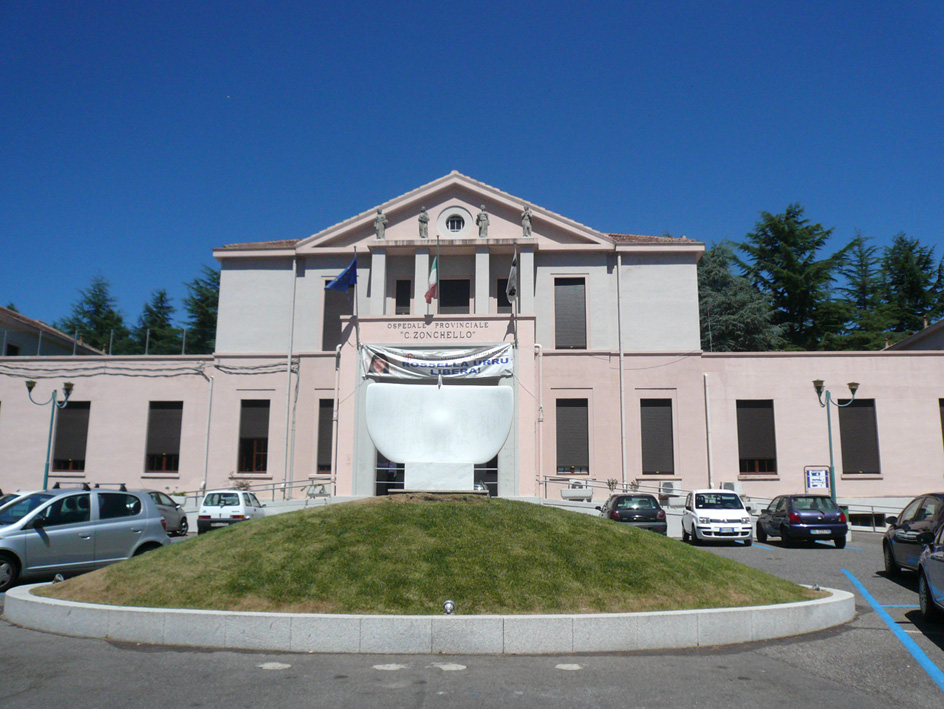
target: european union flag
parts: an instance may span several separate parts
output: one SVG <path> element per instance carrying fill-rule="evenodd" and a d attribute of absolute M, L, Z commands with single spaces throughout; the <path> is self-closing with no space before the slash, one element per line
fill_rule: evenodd
<path fill-rule="evenodd" d="M 356 256 L 351 264 L 334 279 L 325 286 L 325 289 L 334 289 L 340 291 L 345 292 L 356 284 L 357 276 L 357 261 Z"/>

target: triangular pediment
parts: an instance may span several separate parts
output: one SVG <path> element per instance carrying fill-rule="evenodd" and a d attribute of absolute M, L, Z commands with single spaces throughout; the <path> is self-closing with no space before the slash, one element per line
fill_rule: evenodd
<path fill-rule="evenodd" d="M 403 195 L 394 198 L 298 242 L 295 249 L 299 255 L 355 247 L 374 248 L 385 243 L 394 246 L 424 245 L 436 242 L 437 237 L 455 244 L 468 241 L 471 246 L 487 238 L 490 247 L 505 240 L 510 244 L 530 240 L 539 249 L 567 248 L 612 249 L 614 241 L 610 236 L 454 171 L 449 174 Z M 526 234 L 523 217 L 525 209 L 530 211 L 531 235 Z M 376 222 L 380 214 L 383 221 L 383 239 L 379 238 Z M 484 237 L 480 231 L 483 211 L 488 222 Z M 424 211 L 427 218 L 425 236 L 420 228 Z"/>

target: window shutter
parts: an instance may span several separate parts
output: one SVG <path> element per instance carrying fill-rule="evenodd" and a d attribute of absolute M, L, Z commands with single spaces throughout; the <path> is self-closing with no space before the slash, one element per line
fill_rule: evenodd
<path fill-rule="evenodd" d="M 470 314 L 471 289 L 470 280 L 466 279 L 451 279 L 445 280 L 439 279 L 439 314 Z"/>
<path fill-rule="evenodd" d="M 179 455 L 181 431 L 183 402 L 150 402 L 146 454 L 151 455 Z"/>
<path fill-rule="evenodd" d="M 586 331 L 586 306 L 585 283 L 583 278 L 559 278 L 554 281 L 555 313 L 555 349 L 586 349 L 587 344 Z"/>
<path fill-rule="evenodd" d="M 70 401 L 67 406 L 57 412 L 56 438 L 53 458 L 57 460 L 85 460 L 86 454 L 90 407 L 90 402 L 74 402 Z"/>
<path fill-rule="evenodd" d="M 880 474 L 880 467 L 875 406 L 874 400 L 854 400 L 849 406 L 844 406 L 849 400 L 839 400 L 839 419 L 843 473 L 851 474 L 860 473 Z"/>
<path fill-rule="evenodd" d="M 570 467 L 589 467 L 588 418 L 588 401 L 584 399 L 558 399 L 556 403 L 557 425 L 557 466 L 569 471 Z"/>
<path fill-rule="evenodd" d="M 773 400 L 740 400 L 736 402 L 737 416 L 737 428 L 739 452 L 739 459 L 776 459 L 776 453 Z"/>
<path fill-rule="evenodd" d="M 331 447 L 333 432 L 333 399 L 319 399 L 319 406 L 317 446 L 317 459 L 316 464 L 318 472 L 331 472 L 332 451 Z"/>
<path fill-rule="evenodd" d="M 674 473 L 674 455 L 672 413 L 672 399 L 642 399 L 640 403 L 642 447 L 642 454 L 643 474 L 664 473 Z"/>
<path fill-rule="evenodd" d="M 269 423 L 269 400 L 243 400 L 241 404 L 240 438 L 257 439 L 267 439 Z"/>

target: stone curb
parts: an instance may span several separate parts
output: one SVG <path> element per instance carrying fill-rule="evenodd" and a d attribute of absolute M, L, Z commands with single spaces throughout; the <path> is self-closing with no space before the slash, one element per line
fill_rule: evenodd
<path fill-rule="evenodd" d="M 485 616 L 396 616 L 305 614 L 140 608 L 78 603 L 34 596 L 30 591 L 44 583 L 12 588 L 6 592 L 4 615 L 8 621 L 22 627 L 64 635 L 163 645 L 227 649 L 330 653 L 411 654 L 552 654 L 672 649 L 741 643 L 800 635 L 843 624 L 856 616 L 853 593 L 829 588 L 830 597 L 811 601 L 754 607 L 617 614 Z"/>

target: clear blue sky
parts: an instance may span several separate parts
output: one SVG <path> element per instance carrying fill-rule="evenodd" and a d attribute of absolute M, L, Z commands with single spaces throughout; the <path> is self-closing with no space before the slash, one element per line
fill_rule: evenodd
<path fill-rule="evenodd" d="M 511 2 L 156 2 L 33 2 L 9 0 L 0 4 L 0 299 L 47 323 L 64 316 L 96 273 L 110 280 L 128 324 L 133 324 L 153 291 L 165 287 L 178 303 L 215 246 L 237 242 L 304 237 L 455 170 L 603 231 L 682 235 L 708 242 L 744 238 L 762 211 L 781 212 L 790 202 L 801 202 L 812 220 L 833 228 L 835 249 L 861 231 L 883 245 L 901 231 L 944 252 L 944 2 Z"/>

